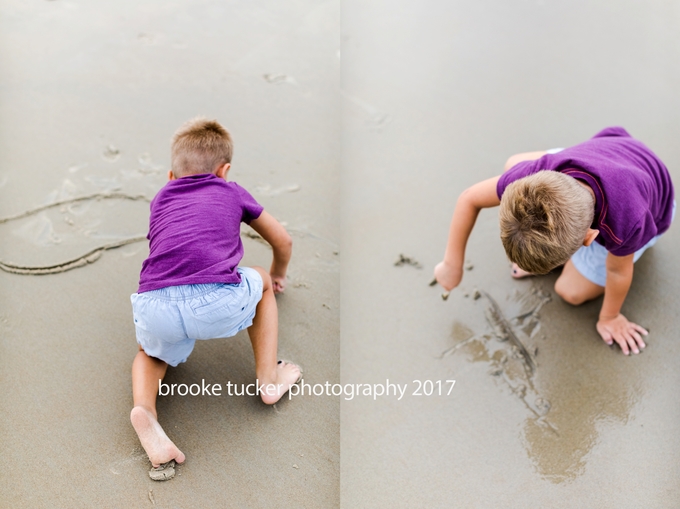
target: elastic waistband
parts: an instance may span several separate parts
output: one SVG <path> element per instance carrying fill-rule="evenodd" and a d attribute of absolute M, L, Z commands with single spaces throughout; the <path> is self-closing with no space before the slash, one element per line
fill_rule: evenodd
<path fill-rule="evenodd" d="M 173 301 L 179 301 L 202 296 L 215 291 L 226 286 L 239 286 L 239 284 L 217 283 L 210 283 L 208 284 L 196 284 L 172 286 L 141 293 L 136 295 L 143 295 L 162 300 Z"/>

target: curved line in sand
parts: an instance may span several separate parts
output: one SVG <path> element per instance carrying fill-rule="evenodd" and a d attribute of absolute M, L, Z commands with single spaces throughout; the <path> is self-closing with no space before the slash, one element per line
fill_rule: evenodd
<path fill-rule="evenodd" d="M 150 202 L 150 199 L 144 195 L 130 195 L 123 193 L 95 193 L 95 194 L 62 200 L 54 202 L 11 216 L 0 218 L 0 224 L 30 216 L 30 215 L 59 206 L 95 199 L 124 199 L 136 201 L 139 200 Z"/>
<path fill-rule="evenodd" d="M 125 239 L 100 246 L 79 257 L 55 265 L 47 266 L 32 266 L 34 267 L 21 266 L 5 262 L 0 260 L 0 270 L 10 273 L 25 275 L 42 275 L 59 273 L 64 272 L 93 263 L 99 259 L 104 251 L 137 242 L 147 240 L 145 235 L 138 236 Z"/>
<path fill-rule="evenodd" d="M 145 234 L 113 242 L 97 247 L 78 257 L 54 265 L 38 266 L 22 266 L 0 260 L 0 270 L 10 273 L 24 275 L 45 275 L 65 272 L 97 261 L 106 250 L 117 248 L 129 244 L 146 240 Z M 18 214 L 0 219 L 0 224 L 30 216 L 34 214 L 54 207 L 96 199 L 112 199 L 143 200 L 149 202 L 149 198 L 143 195 L 130 195 L 122 193 L 98 193 L 54 202 Z"/>

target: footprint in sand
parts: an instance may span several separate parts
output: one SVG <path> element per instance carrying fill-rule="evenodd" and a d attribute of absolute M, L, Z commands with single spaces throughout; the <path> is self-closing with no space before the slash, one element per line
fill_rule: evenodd
<path fill-rule="evenodd" d="M 138 156 L 138 161 L 141 166 L 138 170 L 143 173 L 159 173 L 164 169 L 163 165 L 154 162 L 151 156 L 148 152 L 144 152 Z"/>
<path fill-rule="evenodd" d="M 105 161 L 110 162 L 114 162 L 120 158 L 121 153 L 119 149 L 110 143 L 102 152 L 102 157 Z"/>
<path fill-rule="evenodd" d="M 262 196 L 277 196 L 286 193 L 291 193 L 300 191 L 301 186 L 297 184 L 290 184 L 282 187 L 274 188 L 270 185 L 262 185 L 254 187 L 253 192 L 254 194 Z"/>
<path fill-rule="evenodd" d="M 159 39 L 158 35 L 151 33 L 140 33 L 137 38 L 138 41 L 143 44 L 148 45 L 153 45 L 157 43 Z"/>
<path fill-rule="evenodd" d="M 342 96 L 348 100 L 365 118 L 365 124 L 369 129 L 380 130 L 392 121 L 392 117 L 387 113 L 381 111 L 377 108 L 362 100 L 345 92 L 342 92 Z"/>
<path fill-rule="evenodd" d="M 284 83 L 295 85 L 297 84 L 296 80 L 292 77 L 285 74 L 278 73 L 273 73 L 269 74 L 264 74 L 263 79 L 268 83 L 277 85 L 280 84 L 286 84 Z"/>

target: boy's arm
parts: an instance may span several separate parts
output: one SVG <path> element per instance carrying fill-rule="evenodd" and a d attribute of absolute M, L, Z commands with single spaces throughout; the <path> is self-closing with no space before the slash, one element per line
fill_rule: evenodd
<path fill-rule="evenodd" d="M 634 258 L 633 254 L 623 257 L 615 256 L 609 253 L 606 260 L 607 276 L 603 303 L 596 327 L 605 342 L 610 345 L 615 341 L 619 344 L 624 354 L 628 355 L 630 350 L 637 353 L 646 346 L 641 336 L 648 333 L 644 328 L 627 320 L 620 312 L 622 306 L 632 282 Z"/>
<path fill-rule="evenodd" d="M 256 219 L 250 222 L 250 226 L 259 234 L 271 245 L 273 252 L 273 259 L 270 271 L 273 287 L 275 293 L 282 293 L 285 289 L 287 268 L 292 252 L 292 240 L 290 236 L 283 226 L 272 216 L 267 211 L 262 211 L 261 215 Z"/>
<path fill-rule="evenodd" d="M 479 211 L 483 208 L 498 206 L 500 201 L 497 195 L 496 188 L 500 175 L 478 183 L 465 190 L 458 199 L 452 218 L 447 245 L 443 261 L 436 266 L 434 273 L 438 283 L 448 291 L 458 286 L 462 278 L 466 244 L 475 223 Z"/>

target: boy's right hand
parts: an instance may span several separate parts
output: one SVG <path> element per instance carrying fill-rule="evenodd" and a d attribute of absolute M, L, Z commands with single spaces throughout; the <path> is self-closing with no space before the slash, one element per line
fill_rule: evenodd
<path fill-rule="evenodd" d="M 457 267 L 442 260 L 434 269 L 434 275 L 437 281 L 446 291 L 450 291 L 459 285 L 462 279 L 463 273 L 463 266 Z"/>
<path fill-rule="evenodd" d="M 283 293 L 285 290 L 287 281 L 286 276 L 281 276 L 273 274 L 270 274 L 271 277 L 273 290 L 275 294 Z"/>

